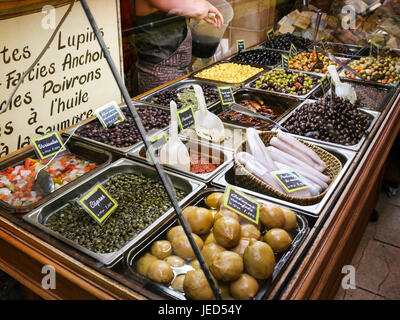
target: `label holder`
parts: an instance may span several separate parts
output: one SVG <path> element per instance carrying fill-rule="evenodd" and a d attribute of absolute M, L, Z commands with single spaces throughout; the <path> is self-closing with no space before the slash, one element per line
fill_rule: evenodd
<path fill-rule="evenodd" d="M 95 113 L 98 119 L 104 128 L 108 128 L 109 127 L 117 124 L 124 121 L 126 119 L 124 115 L 115 101 L 113 101 L 95 110 Z M 112 114 L 107 118 L 103 118 L 107 112 Z M 114 119 L 117 117 L 117 120 Z M 107 119 L 111 119 L 111 121 L 109 120 Z"/>
<path fill-rule="evenodd" d="M 240 192 L 233 188 L 234 187 L 228 186 L 225 192 L 224 207 L 230 210 L 251 221 L 256 224 L 259 224 L 260 205 L 258 202 L 253 200 L 249 197 Z M 241 201 L 251 206 L 252 205 L 251 211 L 253 211 L 251 216 L 247 213 L 240 210 L 236 207 L 233 207 L 234 202 L 232 201 L 232 197 L 235 197 L 236 202 Z"/>
<path fill-rule="evenodd" d="M 190 127 L 195 124 L 195 119 L 193 107 L 192 105 L 185 107 L 177 112 L 178 116 L 179 123 L 181 130 L 183 130 Z M 188 118 L 184 118 L 186 114 Z"/>
<path fill-rule="evenodd" d="M 64 143 L 61 137 L 58 132 L 53 132 L 38 138 L 34 139 L 32 144 L 35 152 L 38 157 L 42 160 L 45 160 L 52 157 L 53 156 L 61 149 L 60 154 L 67 151 L 67 150 L 66 146 L 63 146 Z M 55 147 L 59 146 L 58 147 L 57 149 L 51 148 L 51 150 L 47 152 L 47 148 L 41 148 L 41 146 L 40 142 L 45 141 L 51 139 L 50 143 L 55 144 Z M 57 141 L 57 144 L 53 143 Z"/>

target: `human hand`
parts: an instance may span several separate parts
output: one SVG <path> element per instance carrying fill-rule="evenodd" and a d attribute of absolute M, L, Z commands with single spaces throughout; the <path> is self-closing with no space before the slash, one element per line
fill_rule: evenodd
<path fill-rule="evenodd" d="M 218 29 L 222 27 L 224 23 L 224 19 L 222 15 L 218 9 L 214 7 L 211 3 L 208 2 L 208 16 L 203 19 L 209 23 L 214 24 L 216 25 Z"/>

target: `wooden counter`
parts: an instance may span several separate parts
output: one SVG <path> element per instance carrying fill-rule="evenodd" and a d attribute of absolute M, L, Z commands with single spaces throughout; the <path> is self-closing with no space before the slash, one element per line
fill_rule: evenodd
<path fill-rule="evenodd" d="M 281 278 L 275 289 L 266 299 L 328 299 L 333 297 L 342 278 L 341 270 L 343 266 L 349 263 L 376 203 L 379 192 L 385 161 L 400 129 L 400 103 L 398 97 L 391 100 L 392 108 L 387 108 L 380 118 L 379 123 L 371 133 L 363 148 L 357 155 L 345 177 L 338 187 L 339 192 L 335 193 L 323 214 L 319 218 Z M 21 216 L 1 213 L 0 218 L 0 268 L 36 294 L 45 299 L 158 299 L 162 298 L 131 278 L 122 270 L 115 268 L 107 268 L 47 234 L 22 221 Z M 43 265 L 52 265 L 56 271 L 56 290 L 45 290 L 40 283 L 45 275 L 41 273 Z"/>

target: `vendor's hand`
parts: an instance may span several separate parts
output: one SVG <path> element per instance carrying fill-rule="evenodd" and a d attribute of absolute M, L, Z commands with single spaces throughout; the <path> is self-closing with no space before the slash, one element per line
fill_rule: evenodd
<path fill-rule="evenodd" d="M 216 25 L 218 29 L 222 27 L 224 23 L 224 20 L 222 15 L 218 9 L 214 7 L 211 3 L 207 3 L 209 4 L 208 11 L 208 15 L 203 19 L 209 23 L 214 24 Z"/>

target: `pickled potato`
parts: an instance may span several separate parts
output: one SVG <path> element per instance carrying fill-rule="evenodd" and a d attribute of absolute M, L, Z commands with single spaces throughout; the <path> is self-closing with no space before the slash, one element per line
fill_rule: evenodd
<path fill-rule="evenodd" d="M 172 240 L 176 237 L 180 235 L 185 235 L 185 232 L 182 226 L 175 226 L 168 230 L 167 234 L 167 238 L 172 244 Z"/>
<path fill-rule="evenodd" d="M 235 247 L 238 243 L 240 239 L 240 231 L 241 227 L 238 221 L 230 217 L 223 217 L 215 221 L 213 228 L 213 233 L 214 237 L 218 244 L 219 244 L 226 248 L 230 248 Z"/>
<path fill-rule="evenodd" d="M 264 241 L 276 252 L 283 252 L 288 249 L 288 248 L 292 242 L 292 239 L 288 232 L 283 229 L 278 228 L 274 228 L 269 230 L 268 231 L 264 236 Z"/>
<path fill-rule="evenodd" d="M 208 283 L 208 282 L 202 270 L 192 270 L 188 271 L 183 282 L 183 288 L 186 295 L 190 298 L 197 300 L 215 300 L 215 298 L 212 290 Z"/>
<path fill-rule="evenodd" d="M 243 300 L 249 300 L 255 297 L 259 289 L 259 286 L 257 280 L 251 276 L 245 273 L 242 273 L 238 279 L 234 281 L 230 284 L 230 292 L 232 296 L 234 299 Z"/>
<path fill-rule="evenodd" d="M 243 257 L 244 251 L 249 244 L 250 242 L 250 238 L 240 238 L 239 242 L 237 246 L 231 249 L 234 252 L 238 254 L 242 257 Z"/>
<path fill-rule="evenodd" d="M 206 200 L 205 198 L 205 203 L 209 208 L 218 209 L 219 209 L 223 201 L 224 197 L 224 193 L 214 192 L 207 196 Z"/>
<path fill-rule="evenodd" d="M 263 204 L 260 208 L 260 220 L 264 226 L 268 228 L 268 229 L 273 228 L 282 228 L 285 224 L 285 217 L 284 212 L 281 207 L 276 205 L 270 204 Z"/>
<path fill-rule="evenodd" d="M 164 261 L 168 263 L 171 267 L 181 267 L 185 265 L 185 261 L 181 258 L 177 256 L 173 255 L 172 255 L 165 258 L 164 257 Z"/>
<path fill-rule="evenodd" d="M 216 254 L 214 257 L 210 266 L 210 270 L 216 279 L 226 282 L 232 281 L 238 279 L 243 271 L 244 267 L 243 261 L 242 257 L 238 254 L 234 252 L 230 251 L 224 251 Z"/>
<path fill-rule="evenodd" d="M 195 254 L 186 235 L 185 234 L 174 238 L 172 241 L 172 245 L 173 251 L 176 255 L 184 259 L 191 259 L 195 258 Z M 203 245 L 203 240 L 197 235 L 193 233 L 192 234 L 192 235 L 196 243 L 200 250 L 202 249 Z"/>
<path fill-rule="evenodd" d="M 158 240 L 160 241 L 155 241 L 151 247 L 151 254 L 160 259 L 163 259 L 171 255 L 172 253 L 172 247 L 170 242 L 166 240 Z"/>
<path fill-rule="evenodd" d="M 151 263 L 148 268 L 147 273 L 146 275 L 151 279 L 159 283 L 166 284 L 164 285 L 169 285 L 174 278 L 174 274 L 169 264 L 164 261 L 156 259 L 156 260 Z"/>
<path fill-rule="evenodd" d="M 294 212 L 287 208 L 283 207 L 282 207 L 285 217 L 285 223 L 283 227 L 285 230 L 290 232 L 298 227 L 297 218 Z"/>
<path fill-rule="evenodd" d="M 272 248 L 268 244 L 264 242 L 251 239 L 249 244 L 246 248 L 244 252 L 243 258 L 246 271 L 251 275 L 257 279 L 266 279 L 270 277 L 273 273 L 275 266 L 275 257 Z"/>
<path fill-rule="evenodd" d="M 214 236 L 213 232 L 211 232 L 207 237 L 204 242 L 204 246 L 205 245 L 212 243 L 217 243 Z"/>
<path fill-rule="evenodd" d="M 175 290 L 183 293 L 184 291 L 183 287 L 184 277 L 185 279 L 185 274 L 180 274 L 182 275 L 178 275 L 173 281 L 171 285 L 171 287 Z"/>
<path fill-rule="evenodd" d="M 225 208 L 222 208 L 215 214 L 214 218 L 214 222 L 223 217 L 227 216 L 233 218 L 238 221 L 239 221 L 239 216 L 237 214 L 230 210 Z"/>
<path fill-rule="evenodd" d="M 240 237 L 243 238 L 255 238 L 253 239 L 259 240 L 261 237 L 261 233 L 259 229 L 253 224 L 242 224 L 241 227 L 241 232 Z"/>
<path fill-rule="evenodd" d="M 201 253 L 208 267 L 210 266 L 212 262 L 214 257 L 219 253 L 226 250 L 223 247 L 215 243 L 211 243 L 204 246 L 201 252 Z"/>
<path fill-rule="evenodd" d="M 190 265 L 193 269 L 197 270 L 199 270 L 197 269 L 202 270 L 199 262 L 197 259 L 192 260 L 189 264 L 189 267 Z"/>
<path fill-rule="evenodd" d="M 137 272 L 143 275 L 146 275 L 149 265 L 156 260 L 158 258 L 149 253 L 146 253 L 146 254 L 138 259 L 136 266 Z"/>
<path fill-rule="evenodd" d="M 195 233 L 199 235 L 206 234 L 210 230 L 213 225 L 214 219 L 211 211 L 207 209 L 199 207 L 195 209 L 191 209 L 187 214 L 187 215 L 186 219 L 190 226 L 193 233 Z"/>

